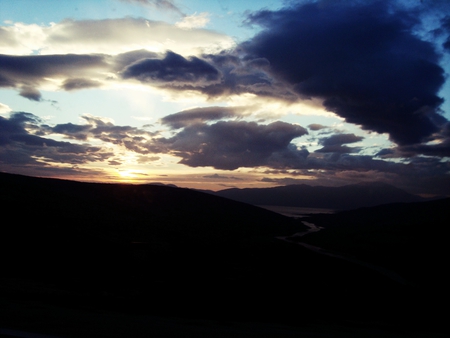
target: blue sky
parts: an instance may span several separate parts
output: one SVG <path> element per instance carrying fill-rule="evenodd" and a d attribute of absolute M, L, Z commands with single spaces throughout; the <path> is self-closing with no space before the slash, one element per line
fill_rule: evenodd
<path fill-rule="evenodd" d="M 298 183 L 335 186 L 368 181 L 382 181 L 419 194 L 448 194 L 450 190 L 450 120 L 448 75 L 450 70 L 450 13 L 446 1 L 263 1 L 195 1 L 151 0 L 53 1 L 1 0 L 0 8 L 0 171 L 87 181 L 144 183 L 157 181 L 182 186 L 217 190 L 229 187 L 262 187 Z"/>

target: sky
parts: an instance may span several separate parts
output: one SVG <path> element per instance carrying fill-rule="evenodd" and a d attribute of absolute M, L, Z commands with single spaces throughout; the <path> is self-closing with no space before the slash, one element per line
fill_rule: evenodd
<path fill-rule="evenodd" d="M 363 1 L 340 0 L 298 1 L 266 0 L 249 1 L 235 0 L 72 0 L 0 0 L 0 172 L 95 182 L 163 183 L 192 188 L 219 190 L 231 187 L 267 187 L 291 184 L 335 186 L 380 180 L 422 196 L 450 195 L 450 2 L 445 0 Z"/>

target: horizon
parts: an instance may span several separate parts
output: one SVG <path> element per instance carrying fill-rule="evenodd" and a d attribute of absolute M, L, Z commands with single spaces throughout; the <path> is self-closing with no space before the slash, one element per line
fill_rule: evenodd
<path fill-rule="evenodd" d="M 450 3 L 443 1 L 413 3 L 409 1 L 351 1 L 347 2 L 262 0 L 244 2 L 235 0 L 200 2 L 192 0 L 131 0 L 71 1 L 54 7 L 54 2 L 25 0 L 0 2 L 0 113 L 0 172 L 84 182 L 145 184 L 155 182 L 181 187 L 216 191 L 231 188 L 263 188 L 296 184 L 335 187 L 366 182 L 383 182 L 419 196 L 450 196 Z"/>
<path fill-rule="evenodd" d="M 102 184 L 135 185 L 137 186 L 142 185 L 157 185 L 178 188 L 196 190 L 202 192 L 209 192 L 216 193 L 228 190 L 235 189 L 241 190 L 246 189 L 264 189 L 279 188 L 293 186 L 305 186 L 313 188 L 317 187 L 324 188 L 340 188 L 358 185 L 374 185 L 378 184 L 385 185 L 395 188 L 407 193 L 424 199 L 424 201 L 446 198 L 450 198 L 450 194 L 444 195 L 415 194 L 397 187 L 389 183 L 377 181 L 369 181 L 350 183 L 339 185 L 332 185 L 308 184 L 303 182 L 299 183 L 294 183 L 282 185 L 275 185 L 267 187 L 222 187 L 215 190 L 181 186 L 168 182 L 153 181 L 145 182 L 127 182 L 123 181 L 115 182 L 93 181 L 88 181 L 76 180 L 68 178 L 47 177 L 39 176 L 33 176 L 11 173 L 0 171 L 0 174 L 13 175 L 41 179 L 53 179 L 57 180 L 84 183 Z M 316 208 L 326 210 L 324 208 Z M 262 207 L 268 207 L 267 205 Z"/>

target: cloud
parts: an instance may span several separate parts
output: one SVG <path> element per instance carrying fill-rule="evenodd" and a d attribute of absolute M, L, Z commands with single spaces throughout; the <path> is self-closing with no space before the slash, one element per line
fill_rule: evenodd
<path fill-rule="evenodd" d="M 359 151 L 361 149 L 358 147 L 352 147 L 344 146 L 343 144 L 353 143 L 358 142 L 364 139 L 364 138 L 360 136 L 356 136 L 355 134 L 345 134 L 341 133 L 339 134 L 335 134 L 330 136 L 319 139 L 319 144 L 323 145 L 323 148 L 317 150 L 314 152 L 331 153 L 350 153 Z"/>
<path fill-rule="evenodd" d="M 204 13 L 189 15 L 191 16 L 185 16 L 182 21 L 176 23 L 175 25 L 180 28 L 183 29 L 190 30 L 188 29 L 199 28 L 204 27 L 209 21 L 209 14 L 205 12 Z"/>
<path fill-rule="evenodd" d="M 19 95 L 30 100 L 39 102 L 42 98 L 41 94 L 37 89 L 30 87 L 26 87 L 26 86 L 21 88 Z"/>
<path fill-rule="evenodd" d="M 211 166 L 217 169 L 233 170 L 242 167 L 271 166 L 280 161 L 302 158 L 308 155 L 303 150 L 299 150 L 290 142 L 295 138 L 305 135 L 307 131 L 303 127 L 282 122 L 276 122 L 266 125 L 261 125 L 254 122 L 236 121 L 221 121 L 210 125 L 204 124 L 197 124 L 186 127 L 171 138 L 160 141 L 167 144 L 173 154 L 181 158 L 180 163 L 193 167 L 204 166 Z"/>
<path fill-rule="evenodd" d="M 50 79 L 55 80 L 65 80 L 70 90 L 73 85 L 73 78 L 77 78 L 84 75 L 87 77 L 99 76 L 99 72 L 107 70 L 106 56 L 96 55 L 81 55 L 70 54 L 66 55 L 44 55 L 20 56 L 0 55 L 0 87 L 20 88 L 20 95 L 28 99 L 41 102 L 42 98 L 38 88 L 46 84 L 51 83 Z M 91 85 L 96 81 L 90 80 Z"/>
<path fill-rule="evenodd" d="M 23 55 L 30 54 L 38 50 L 44 46 L 44 42 L 46 38 L 46 29 L 36 24 L 27 24 L 18 22 L 10 25 L 0 26 L 0 54 L 21 54 Z"/>
<path fill-rule="evenodd" d="M 321 144 L 326 146 L 333 145 L 339 145 L 358 142 L 364 139 L 364 138 L 360 136 L 356 136 L 355 134 L 335 134 L 329 137 L 323 138 L 318 142 Z"/>
<path fill-rule="evenodd" d="M 67 19 L 57 23 L 53 23 L 48 26 L 42 26 L 34 24 L 14 23 L 10 25 L 0 26 L 0 54 L 23 55 L 37 53 L 41 55 L 70 54 L 102 54 L 115 55 L 131 51 L 143 49 L 160 53 L 170 50 L 183 55 L 197 55 L 214 52 L 223 49 L 228 49 L 235 45 L 232 38 L 214 31 L 199 28 L 183 29 L 165 22 L 148 20 L 141 18 L 126 17 L 126 18 L 95 20 L 75 20 Z"/>
<path fill-rule="evenodd" d="M 30 165 L 34 167 L 66 164 L 73 165 L 81 165 L 97 162 L 107 162 L 111 165 L 117 165 L 121 162 L 112 149 L 111 144 L 125 150 L 144 155 L 168 151 L 165 147 L 160 146 L 152 133 L 138 128 L 127 126 L 117 126 L 110 122 L 101 118 L 93 116 L 83 116 L 86 124 L 79 125 L 70 123 L 51 126 L 46 124 L 39 118 L 31 113 L 19 112 L 13 112 L 8 119 L 0 116 L 0 167 L 16 165 Z M 141 156 L 139 161 L 153 161 L 159 158 L 155 156 Z M 58 135 L 75 142 L 59 141 L 49 137 L 54 135 Z M 90 143 L 96 143 L 95 147 Z"/>
<path fill-rule="evenodd" d="M 314 151 L 319 153 L 321 152 L 324 153 L 350 153 L 357 152 L 361 149 L 358 147 L 351 147 L 335 144 L 337 145 L 327 145 L 319 149 L 318 149 Z"/>
<path fill-rule="evenodd" d="M 7 105 L 0 103 L 0 114 L 2 114 L 7 113 L 11 111 L 11 108 Z"/>
<path fill-rule="evenodd" d="M 240 108 L 234 107 L 222 107 L 213 106 L 209 107 L 195 108 L 179 112 L 174 114 L 168 115 L 161 119 L 161 123 L 168 125 L 172 128 L 177 129 L 191 125 L 201 123 L 206 121 L 210 121 L 219 120 L 229 117 L 235 117 Z"/>
<path fill-rule="evenodd" d="M 402 145 L 396 147 L 380 150 L 376 155 L 382 158 L 393 158 L 410 160 L 421 155 L 433 157 L 436 159 L 450 157 L 450 122 L 448 122 L 442 126 L 440 131 L 432 136 L 429 141 L 420 144 Z"/>
<path fill-rule="evenodd" d="M 204 166 L 227 170 L 233 170 L 241 167 L 254 168 L 272 168 L 267 174 L 276 175 L 271 182 L 295 182 L 287 178 L 279 181 L 279 175 L 293 176 L 297 179 L 301 176 L 316 177 L 315 183 L 342 184 L 356 180 L 360 181 L 378 179 L 411 189 L 417 183 L 420 187 L 414 192 L 424 192 L 426 188 L 437 193 L 442 193 L 448 185 L 449 164 L 441 161 L 439 157 L 426 157 L 412 156 L 407 163 L 386 161 L 368 156 L 350 154 L 343 152 L 324 153 L 320 152 L 310 153 L 305 147 L 299 148 L 291 141 L 306 134 L 307 130 L 299 126 L 283 122 L 275 122 L 268 124 L 240 121 L 221 121 L 209 124 L 204 121 L 194 124 L 187 124 L 169 139 L 136 127 L 115 125 L 110 121 L 96 116 L 84 116 L 85 124 L 58 124 L 50 127 L 34 114 L 22 112 L 14 112 L 8 118 L 0 117 L 0 170 L 28 173 L 48 173 L 87 175 L 82 166 L 97 163 L 113 166 L 119 166 L 123 164 L 122 156 L 124 151 L 138 154 L 137 163 L 142 164 L 161 159 L 162 154 L 180 157 L 180 163 L 193 167 Z M 321 141 L 328 146 L 340 147 L 344 144 L 357 142 L 360 138 L 352 134 L 337 134 Z M 399 147 L 384 152 L 385 156 L 393 156 L 407 150 Z M 204 177 L 212 179 L 238 179 L 233 176 L 215 174 Z M 50 138 L 54 134 L 69 141 L 60 141 Z"/>
<path fill-rule="evenodd" d="M 83 78 L 71 78 L 64 80 L 64 81 L 61 86 L 61 88 L 67 91 L 77 90 L 82 89 L 97 87 L 101 87 L 101 83 L 99 81 Z"/>
<path fill-rule="evenodd" d="M 329 128 L 326 126 L 320 124 L 314 123 L 309 125 L 308 124 L 308 128 L 313 131 L 317 131 L 322 129 Z"/>
<path fill-rule="evenodd" d="M 248 23 L 262 26 L 262 31 L 249 41 L 241 45 L 242 49 L 252 57 L 266 58 L 270 63 L 270 72 L 272 76 L 287 83 L 303 98 L 320 98 L 327 110 L 334 112 L 349 122 L 379 133 L 388 133 L 391 140 L 400 145 L 419 143 L 437 131 L 443 119 L 438 109 L 444 100 L 437 95 L 445 81 L 444 70 L 439 64 L 440 56 L 432 43 L 422 39 L 415 31 L 420 22 L 416 12 L 410 12 L 387 1 L 361 2 L 337 2 L 319 1 L 299 4 L 277 11 L 265 10 L 251 14 L 248 19 Z"/>
<path fill-rule="evenodd" d="M 232 51 L 224 51 L 220 53 L 203 55 L 204 59 L 220 71 L 221 75 L 220 81 L 203 87 L 189 88 L 189 89 L 198 91 L 205 94 L 209 97 L 216 98 L 250 93 L 262 97 L 276 98 L 288 101 L 298 100 L 298 95 L 293 92 L 290 88 L 285 86 L 285 84 L 278 81 L 268 73 L 270 62 L 265 58 L 243 56 L 239 49 Z"/>
<path fill-rule="evenodd" d="M 114 56 L 113 61 L 113 67 L 112 67 L 115 72 L 119 72 L 128 66 L 137 62 L 141 60 L 148 59 L 155 59 L 160 57 L 160 54 L 143 49 L 138 49 L 140 50 L 135 50 L 119 54 Z"/>
<path fill-rule="evenodd" d="M 104 56 L 98 55 L 88 55 L 69 54 L 65 55 L 38 55 L 22 56 L 0 55 L 1 72 L 0 74 L 6 78 L 10 75 L 14 75 L 17 77 L 22 77 L 26 79 L 41 79 L 42 77 L 53 76 L 63 74 L 71 74 L 75 75 L 87 69 L 94 67 L 102 69 L 106 67 L 105 59 Z"/>
<path fill-rule="evenodd" d="M 230 52 L 229 48 L 234 44 L 230 38 L 205 30 L 193 29 L 186 31 L 165 23 L 132 18 L 123 19 L 91 20 L 80 21 L 67 20 L 45 28 L 33 27 L 44 30 L 44 38 L 36 42 L 37 46 L 30 46 L 29 54 L 39 49 L 39 55 L 0 55 L 0 87 L 27 88 L 24 92 L 24 97 L 36 100 L 38 95 L 30 95 L 33 89 L 35 94 L 44 85 L 54 89 L 73 90 L 104 86 L 112 83 L 136 80 L 145 85 L 179 91 L 196 91 L 212 98 L 249 93 L 261 96 L 282 98 L 291 101 L 298 96 L 281 83 L 275 80 L 267 73 L 270 64 L 266 58 L 248 58 L 235 51 Z M 217 54 L 209 52 L 225 47 L 227 50 Z M 15 50 L 11 49 L 9 54 L 15 54 Z M 9 35 L 19 33 L 8 31 Z"/>
<path fill-rule="evenodd" d="M 174 1 L 168 0 L 118 0 L 126 3 L 135 4 L 149 6 L 159 9 L 164 10 L 169 10 L 180 14 L 184 13 L 175 5 Z"/>
<path fill-rule="evenodd" d="M 210 64 L 203 60 L 196 57 L 191 57 L 187 59 L 180 55 L 169 51 L 165 55 L 163 59 L 146 59 L 140 60 L 126 67 L 122 73 L 122 77 L 126 79 L 133 78 L 137 79 L 143 82 L 170 84 L 173 86 L 182 86 L 188 84 L 202 85 L 217 81 L 220 77 L 219 71 Z"/>
<path fill-rule="evenodd" d="M 438 157 L 450 157 L 450 137 L 444 141 L 436 144 L 422 144 L 410 145 L 398 147 L 399 155 L 402 157 L 413 157 L 419 154 L 427 156 Z"/>
<path fill-rule="evenodd" d="M 243 180 L 243 179 L 238 177 L 232 176 L 226 176 L 217 174 L 213 174 L 211 175 L 204 175 L 203 178 L 211 179 L 226 180 Z"/>
<path fill-rule="evenodd" d="M 94 147 L 87 144 L 76 144 L 68 142 L 58 141 L 37 135 L 41 133 L 41 122 L 39 118 L 33 114 L 21 112 L 15 112 L 7 119 L 0 116 L 0 165 L 6 166 L 17 165 L 44 165 L 51 162 L 71 164 L 76 165 L 84 163 L 102 161 L 112 155 L 98 147 Z"/>
<path fill-rule="evenodd" d="M 447 36 L 442 45 L 444 49 L 450 52 L 450 15 L 449 15 L 442 19 L 442 27 Z"/>
<path fill-rule="evenodd" d="M 87 115 L 81 116 L 88 124 L 78 125 L 70 123 L 64 124 L 59 124 L 52 127 L 47 126 L 44 131 L 48 134 L 57 134 L 64 135 L 67 139 L 82 140 L 87 140 L 94 139 L 103 141 L 103 142 L 121 146 L 128 150 L 141 154 L 155 153 L 163 150 L 153 139 L 155 134 L 139 128 L 128 126 L 116 126 L 111 122 L 105 121 L 98 117 Z"/>
<path fill-rule="evenodd" d="M 192 57 L 186 58 L 176 53 L 170 51 L 165 55 L 141 59 L 124 67 L 120 74 L 125 79 L 136 79 L 145 84 L 158 86 L 162 88 L 179 91 L 194 91 L 204 94 L 213 99 L 249 93 L 263 97 L 276 98 L 291 101 L 298 99 L 298 95 L 293 92 L 282 83 L 278 82 L 267 73 L 268 61 L 262 58 L 250 59 L 240 56 L 234 51 L 227 51 L 216 54 L 205 54 L 200 57 Z"/>

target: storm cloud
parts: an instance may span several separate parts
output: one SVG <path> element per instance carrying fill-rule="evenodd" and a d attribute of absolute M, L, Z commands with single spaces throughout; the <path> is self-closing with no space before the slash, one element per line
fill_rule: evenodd
<path fill-rule="evenodd" d="M 323 148 L 316 150 L 316 152 L 322 152 L 343 153 L 349 153 L 354 152 L 359 150 L 359 148 L 344 146 L 346 144 L 358 142 L 363 140 L 363 137 L 352 134 L 334 134 L 334 135 L 327 137 L 319 139 L 319 144 L 323 145 Z"/>
<path fill-rule="evenodd" d="M 233 107 L 204 107 L 200 108 L 195 108 L 187 110 L 173 114 L 168 115 L 161 119 L 162 123 L 170 126 L 171 128 L 178 129 L 189 125 L 201 123 L 206 121 L 210 121 L 219 120 L 229 117 L 233 117 L 237 115 L 237 111 L 239 111 L 239 108 Z"/>
<path fill-rule="evenodd" d="M 438 109 L 444 100 L 437 95 L 445 80 L 444 70 L 439 64 L 440 56 L 432 43 L 421 39 L 414 29 L 420 24 L 416 12 L 407 11 L 387 1 L 363 2 L 335 2 L 324 1 L 302 4 L 276 11 L 265 10 L 249 15 L 248 24 L 261 25 L 263 31 L 241 46 L 249 55 L 270 61 L 270 72 L 274 77 L 286 82 L 303 98 L 321 98 L 325 108 L 344 118 L 348 122 L 360 125 L 365 129 L 389 134 L 392 141 L 400 145 L 419 143 L 425 138 L 438 131 L 445 121 Z"/>
<path fill-rule="evenodd" d="M 84 78 L 69 78 L 64 81 L 61 87 L 63 89 L 67 91 L 77 90 L 96 87 L 100 87 L 101 83 L 98 81 L 88 79 Z"/>
<path fill-rule="evenodd" d="M 0 87 L 20 88 L 20 95 L 28 99 L 35 101 L 41 101 L 41 94 L 38 88 L 48 81 L 48 79 L 66 79 L 64 83 L 63 88 L 67 90 L 89 86 L 95 86 L 95 81 L 91 80 L 84 80 L 84 84 L 77 80 L 73 80 L 84 74 L 87 76 L 97 75 L 98 71 L 107 69 L 107 65 L 105 61 L 105 56 L 97 55 L 42 55 L 22 56 L 0 55 Z M 74 83 L 77 81 L 78 85 Z"/>
<path fill-rule="evenodd" d="M 155 134 L 139 128 L 128 126 L 118 126 L 109 121 L 105 121 L 98 117 L 85 115 L 81 117 L 88 123 L 80 125 L 70 123 L 64 124 L 59 124 L 52 127 L 45 127 L 45 132 L 49 134 L 53 133 L 63 135 L 67 138 L 77 140 L 87 141 L 96 139 L 108 143 L 121 146 L 131 151 L 142 154 L 154 153 L 162 151 L 153 139 Z"/>
<path fill-rule="evenodd" d="M 216 81 L 220 78 L 220 74 L 218 70 L 208 63 L 203 60 L 196 57 L 191 57 L 187 59 L 180 55 L 172 52 L 167 52 L 163 59 L 146 59 L 140 60 L 126 67 L 122 74 L 125 79 L 130 78 L 135 78 L 143 82 L 160 82 L 164 83 L 169 82 L 178 85 L 201 83 L 208 83 Z"/>
<path fill-rule="evenodd" d="M 58 141 L 53 139 L 40 136 L 42 133 L 42 121 L 36 116 L 32 114 L 23 112 L 11 113 L 9 120 L 0 116 L 0 163 L 8 166 L 20 164 L 45 166 L 45 162 L 55 162 L 76 165 L 91 162 L 102 161 L 112 154 L 99 148 L 87 144 L 78 144 L 62 141 Z"/>
<path fill-rule="evenodd" d="M 165 140 L 170 146 L 171 151 L 177 156 L 181 157 L 180 163 L 193 167 L 204 166 L 211 166 L 217 169 L 233 170 L 242 167 L 270 166 L 279 161 L 290 158 L 303 158 L 309 154 L 297 149 L 291 142 L 294 138 L 307 134 L 307 130 L 302 127 L 282 122 L 276 122 L 266 125 L 261 125 L 254 122 L 236 121 L 221 121 L 211 125 L 203 124 L 186 127 L 172 138 Z"/>

